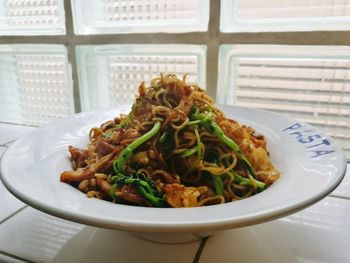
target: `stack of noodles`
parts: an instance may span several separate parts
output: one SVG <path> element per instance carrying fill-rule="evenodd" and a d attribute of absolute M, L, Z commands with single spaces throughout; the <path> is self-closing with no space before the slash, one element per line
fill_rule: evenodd
<path fill-rule="evenodd" d="M 123 204 L 157 207 L 193 207 L 217 204 L 243 199 L 263 191 L 279 178 L 280 174 L 275 168 L 269 159 L 264 136 L 256 134 L 255 130 L 226 117 L 214 104 L 213 100 L 199 86 L 186 84 L 186 75 L 180 80 L 174 75 L 162 75 L 152 80 L 149 88 L 142 82 L 138 88 L 138 94 L 129 115 L 122 115 L 104 123 L 98 128 L 90 129 L 90 143 L 83 150 L 69 146 L 74 171 L 66 171 L 61 174 L 60 181 L 68 183 L 77 188 L 88 196 Z"/>

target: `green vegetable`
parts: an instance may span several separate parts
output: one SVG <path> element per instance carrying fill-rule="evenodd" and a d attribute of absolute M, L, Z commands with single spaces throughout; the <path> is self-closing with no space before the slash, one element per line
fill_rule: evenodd
<path fill-rule="evenodd" d="M 251 176 L 251 179 L 247 178 L 244 177 L 239 174 L 233 170 L 229 171 L 234 175 L 234 181 L 236 184 L 243 185 L 253 185 L 252 180 L 256 184 L 258 192 L 260 192 L 264 190 L 266 186 L 266 184 L 256 179 Z M 226 164 L 227 167 L 228 165 L 228 160 L 225 160 Z"/>
<path fill-rule="evenodd" d="M 213 119 L 213 112 L 200 113 L 197 108 L 192 115 L 191 113 L 191 122 L 189 123 L 196 121 L 200 121 L 200 124 L 210 132 L 215 135 L 224 143 L 232 149 L 233 151 L 242 162 L 250 174 L 253 176 L 255 175 L 254 169 L 247 159 L 243 154 L 236 143 L 231 139 L 225 135 L 221 128 L 217 125 Z M 231 172 L 235 175 L 235 182 L 241 185 L 253 185 L 250 179 L 241 176 L 232 170 Z M 221 178 L 217 176 L 212 175 L 215 190 L 218 194 L 222 191 L 223 187 Z M 264 190 L 266 186 L 265 183 L 259 181 L 253 178 L 254 182 L 257 186 L 257 190 L 260 191 Z M 208 155 L 207 158 L 212 159 L 208 162 L 216 162 L 216 156 L 213 155 L 211 156 Z"/>
<path fill-rule="evenodd" d="M 225 194 L 224 193 L 224 186 L 222 180 L 222 178 L 223 176 L 214 175 L 207 171 L 208 174 L 210 174 L 210 178 L 212 179 L 214 186 L 214 187 L 216 194 L 221 195 Z M 218 156 L 213 152 L 208 152 L 205 157 L 205 160 L 213 164 L 217 164 L 218 162 Z"/>
<path fill-rule="evenodd" d="M 252 183 L 249 179 L 242 176 L 235 172 L 236 171 L 231 170 L 231 172 L 234 176 L 234 182 L 240 185 L 252 185 Z M 266 186 L 266 184 L 258 180 L 254 179 L 255 183 L 257 187 L 258 192 L 260 192 L 264 190 Z"/>
<path fill-rule="evenodd" d="M 112 131 L 108 131 L 102 134 L 102 137 L 105 139 L 110 139 L 113 133 L 113 129 Z"/>
<path fill-rule="evenodd" d="M 238 157 L 244 164 L 252 176 L 255 174 L 254 170 L 252 166 L 240 150 L 238 145 L 231 139 L 225 135 L 221 128 L 217 125 L 213 119 L 213 116 L 211 112 L 207 112 L 206 114 L 202 113 L 192 114 L 191 116 L 191 120 L 200 120 L 202 125 L 210 132 L 215 135 L 224 143 L 231 148 Z"/>
<path fill-rule="evenodd" d="M 125 128 L 129 122 L 130 121 L 129 116 L 127 117 L 120 122 L 118 126 L 117 124 L 117 128 Z"/>
<path fill-rule="evenodd" d="M 217 152 L 213 151 L 214 150 L 210 150 L 205 152 L 204 160 L 209 163 L 216 164 L 217 164 L 218 160 L 218 156 Z M 226 162 L 225 165 L 228 165 Z"/>
<path fill-rule="evenodd" d="M 116 159 L 113 163 L 113 168 L 116 174 L 121 173 L 123 172 L 124 166 L 127 161 L 132 155 L 134 150 L 157 134 L 161 126 L 161 122 L 157 121 L 151 130 L 135 140 L 130 144 L 119 154 L 118 159 Z"/>
<path fill-rule="evenodd" d="M 211 175 L 213 181 L 216 194 L 221 195 L 225 194 L 224 193 L 224 188 L 223 183 L 221 179 L 221 176 Z"/>
<path fill-rule="evenodd" d="M 111 178 L 114 183 L 114 187 L 123 185 L 128 184 L 135 185 L 140 193 L 154 206 L 159 207 L 163 207 L 167 205 L 166 201 L 163 198 L 158 190 L 150 180 L 140 179 L 138 174 L 133 173 L 128 176 L 124 175 L 124 167 L 126 163 L 131 157 L 134 150 L 144 143 L 149 140 L 157 134 L 160 129 L 161 125 L 160 121 L 157 121 L 154 125 L 151 130 L 135 140 L 130 144 L 119 154 L 118 158 L 113 163 L 113 168 L 116 175 Z M 117 198 L 116 194 L 112 195 L 113 199 Z M 128 120 L 131 116 L 129 113 Z"/>
<path fill-rule="evenodd" d="M 169 129 L 169 130 L 163 133 L 160 138 L 159 142 L 161 143 L 162 151 L 164 158 L 167 159 L 172 152 L 175 147 L 174 136 L 174 131 L 173 129 Z"/>
<path fill-rule="evenodd" d="M 115 183 L 113 187 L 120 186 L 128 184 L 126 185 L 132 185 L 136 186 L 139 192 L 154 206 L 159 207 L 163 207 L 167 206 L 167 204 L 163 197 L 161 196 L 161 192 L 157 189 L 153 182 L 145 178 L 143 179 L 139 179 L 140 175 L 136 173 L 133 173 L 128 176 L 125 176 L 121 174 L 112 177 L 112 181 Z"/>
<path fill-rule="evenodd" d="M 123 120 L 119 125 L 116 125 L 116 128 L 125 128 L 131 119 L 133 113 L 135 108 L 135 104 L 133 104 L 131 110 L 126 118 L 124 119 Z"/>
<path fill-rule="evenodd" d="M 180 157 L 184 158 L 192 155 L 198 151 L 197 147 L 196 147 L 183 151 L 180 155 Z"/>
<path fill-rule="evenodd" d="M 202 153 L 201 141 L 199 133 L 198 128 L 194 128 L 196 138 L 197 142 L 197 162 L 199 162 L 201 157 Z"/>
<path fill-rule="evenodd" d="M 157 207 L 164 207 L 168 206 L 165 200 L 160 198 L 156 197 L 150 193 L 147 192 L 146 189 L 141 186 L 137 188 L 139 190 L 141 194 L 143 194 L 145 198 L 147 198 L 148 202 L 149 200 L 151 204 Z"/>
<path fill-rule="evenodd" d="M 165 132 L 160 136 L 159 141 L 160 143 L 164 143 L 166 140 L 168 136 L 168 134 L 169 133 Z"/>
<path fill-rule="evenodd" d="M 111 189 L 109 190 L 109 194 L 112 198 L 114 202 L 118 199 L 117 193 L 115 191 L 116 185 L 112 185 Z"/>
<path fill-rule="evenodd" d="M 201 120 L 193 120 L 195 121 L 191 121 L 187 124 L 191 125 L 194 125 L 202 123 L 201 122 Z"/>

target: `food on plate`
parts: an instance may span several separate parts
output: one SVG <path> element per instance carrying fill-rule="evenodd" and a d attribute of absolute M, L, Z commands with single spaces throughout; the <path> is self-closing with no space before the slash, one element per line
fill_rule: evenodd
<path fill-rule="evenodd" d="M 264 136 L 256 134 L 255 130 L 226 117 L 222 111 L 215 106 L 213 101 L 204 90 L 196 85 L 186 83 L 186 75 L 181 80 L 175 75 L 161 75 L 157 78 L 153 79 L 148 87 L 143 81 L 138 88 L 138 94 L 129 114 L 120 116 L 105 122 L 100 127 L 92 128 L 89 135 L 90 142 L 84 150 L 70 146 L 69 150 L 73 166 L 73 171 L 63 171 L 59 180 L 70 184 L 91 197 L 108 200 L 116 203 L 134 205 L 156 207 L 194 207 L 220 204 L 246 198 L 263 191 L 277 180 L 280 174 L 270 161 Z"/>

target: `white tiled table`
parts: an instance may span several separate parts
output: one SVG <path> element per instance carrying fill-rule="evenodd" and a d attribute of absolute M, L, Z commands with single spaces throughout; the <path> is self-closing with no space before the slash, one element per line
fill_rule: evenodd
<path fill-rule="evenodd" d="M 281 219 L 258 225 L 221 232 L 216 235 L 198 242 L 176 245 L 157 244 L 142 240 L 123 232 L 87 226 L 60 219 L 43 213 L 25 205 L 10 194 L 0 182 L 0 262 L 153 262 L 209 262 L 345 262 L 350 262 L 350 167 L 348 164 L 348 172 L 341 185 L 329 196 L 312 206 L 300 212 Z M 0 157 L 12 141 L 35 128 L 30 127 L 0 123 Z"/>

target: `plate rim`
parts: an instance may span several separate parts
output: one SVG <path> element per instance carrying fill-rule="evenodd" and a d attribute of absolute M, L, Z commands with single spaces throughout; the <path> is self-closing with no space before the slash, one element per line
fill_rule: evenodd
<path fill-rule="evenodd" d="M 23 194 L 19 191 L 9 182 L 4 174 L 4 168 L 10 148 L 16 146 L 16 143 L 26 136 L 29 136 L 36 131 L 40 129 L 44 129 L 55 124 L 58 125 L 70 119 L 80 118 L 87 116 L 115 111 L 118 109 L 110 110 L 94 111 L 78 113 L 51 123 L 46 124 L 23 136 L 17 140 L 6 150 L 1 159 L 0 168 L 0 177 L 4 185 L 10 192 L 24 203 L 48 214 L 68 220 L 92 226 L 130 231 L 145 232 L 174 232 L 178 233 L 201 232 L 214 231 L 232 228 L 236 228 L 265 222 L 279 218 L 299 211 L 311 205 L 327 196 L 330 193 L 340 184 L 346 174 L 347 162 L 344 152 L 337 143 L 329 136 L 321 132 L 319 133 L 330 139 L 341 159 L 343 158 L 342 167 L 339 167 L 338 176 L 329 184 L 328 188 L 316 193 L 311 197 L 303 201 L 290 205 L 284 206 L 280 209 L 274 209 L 264 212 L 250 213 L 244 217 L 232 218 L 224 218 L 218 221 L 204 222 L 187 222 L 171 223 L 163 222 L 162 224 L 150 222 L 127 222 L 116 219 L 112 220 L 90 216 L 84 218 L 77 212 L 58 207 L 52 207 L 44 202 L 36 200 L 27 195 Z M 217 105 L 220 109 L 225 108 L 237 109 L 254 112 L 258 111 L 264 114 L 275 115 L 276 117 L 296 121 L 299 123 L 307 125 L 319 132 L 319 130 L 311 125 L 274 112 L 263 110 L 231 105 Z M 142 208 L 145 209 L 174 209 L 172 208 Z M 177 208 L 180 209 L 202 209 L 200 208 Z M 121 107 L 126 106 L 130 105 L 121 105 Z M 119 109 L 120 113 L 123 110 Z"/>

